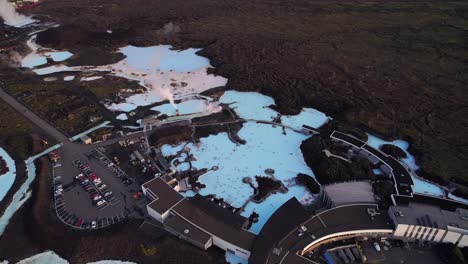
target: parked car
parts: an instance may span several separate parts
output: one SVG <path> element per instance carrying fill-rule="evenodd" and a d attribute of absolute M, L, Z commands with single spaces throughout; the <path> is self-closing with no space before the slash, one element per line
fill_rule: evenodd
<path fill-rule="evenodd" d="M 113 192 L 112 191 L 108 191 L 104 193 L 105 198 L 106 197 L 112 195 Z"/>
<path fill-rule="evenodd" d="M 92 229 L 94 229 L 98 226 L 97 225 L 96 221 L 92 221 L 91 226 Z"/>
<path fill-rule="evenodd" d="M 82 223 L 83 225 L 83 220 L 81 219 L 79 219 L 75 226 L 77 227 L 81 227 Z"/>
<path fill-rule="evenodd" d="M 373 242 L 375 243 L 373 244 L 376 251 L 380 252 L 381 250 L 380 246 L 377 242 Z"/>
<path fill-rule="evenodd" d="M 105 204 L 106 202 L 103 200 L 99 200 L 101 201 L 98 201 L 96 205 L 99 206 L 101 206 Z"/>
<path fill-rule="evenodd" d="M 103 182 L 99 179 L 95 179 L 94 181 L 93 179 L 94 184 L 97 185 L 101 184 Z"/>

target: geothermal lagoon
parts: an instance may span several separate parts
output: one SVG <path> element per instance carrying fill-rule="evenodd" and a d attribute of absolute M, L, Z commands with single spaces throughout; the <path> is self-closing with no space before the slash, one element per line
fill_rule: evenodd
<path fill-rule="evenodd" d="M 254 212 L 259 214 L 259 221 L 253 224 L 250 231 L 258 234 L 264 224 L 277 209 L 290 198 L 295 197 L 300 201 L 310 196 L 309 192 L 303 187 L 296 184 L 294 179 L 299 172 L 313 176 L 313 172 L 305 163 L 299 146 L 308 136 L 290 129 L 284 129 L 280 126 L 273 127 L 273 125 L 256 123 L 254 120 L 270 121 L 279 113 L 266 106 L 274 104 L 274 100 L 258 93 L 247 93 L 227 90 L 219 100 L 223 103 L 234 105 L 234 110 L 241 118 L 252 119 L 245 123 L 237 135 L 248 143 L 242 145 L 238 145 L 231 141 L 226 132 L 201 138 L 199 144 L 183 142 L 176 146 L 164 145 L 161 149 L 165 156 L 174 155 L 184 148 L 190 150 L 190 154 L 194 155 L 197 161 L 192 161 L 192 166 L 198 169 L 218 167 L 216 171 L 210 171 L 199 178 L 199 182 L 207 186 L 200 191 L 201 196 L 213 194 L 218 198 L 222 198 L 234 207 L 242 207 L 253 193 L 253 189 L 249 185 L 242 182 L 243 177 L 266 176 L 265 170 L 274 169 L 274 178 L 281 181 L 289 190 L 286 194 L 280 193 L 272 194 L 261 203 L 249 202 L 241 214 L 247 218 Z M 318 114 L 314 111 L 306 110 L 295 116 L 291 116 L 287 118 L 288 125 L 297 126 L 302 123 L 318 128 L 330 119 L 322 113 Z M 178 164 L 177 169 L 182 171 L 188 169 L 188 162 Z"/>

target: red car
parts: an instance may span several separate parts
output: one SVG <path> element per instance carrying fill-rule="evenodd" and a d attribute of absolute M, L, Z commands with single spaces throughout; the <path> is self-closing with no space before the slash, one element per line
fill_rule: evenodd
<path fill-rule="evenodd" d="M 81 227 L 81 226 L 83 223 L 83 219 L 79 219 L 75 226 L 77 227 Z"/>
<path fill-rule="evenodd" d="M 90 176 L 88 177 L 92 180 L 94 180 L 98 178 L 95 174 L 94 176 Z"/>
<path fill-rule="evenodd" d="M 92 173 L 91 172 L 90 177 L 96 177 L 97 176 L 96 173 Z"/>

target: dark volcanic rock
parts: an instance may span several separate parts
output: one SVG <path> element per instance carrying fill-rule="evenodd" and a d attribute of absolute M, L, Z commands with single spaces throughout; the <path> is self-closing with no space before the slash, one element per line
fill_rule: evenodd
<path fill-rule="evenodd" d="M 385 145 L 381 145 L 379 148 L 381 151 L 398 159 L 402 159 L 407 157 L 406 153 L 400 148 L 397 146 L 389 144 L 383 144 Z"/>
<path fill-rule="evenodd" d="M 327 157 L 323 151 L 325 149 L 329 149 L 331 142 L 323 139 L 319 136 L 314 136 L 302 142 L 301 149 L 305 160 L 316 176 L 316 178 L 322 185 L 331 183 L 358 180 L 370 180 L 376 178 L 372 171 L 372 167 L 369 161 L 360 157 L 353 157 L 350 163 L 340 159 Z"/>
<path fill-rule="evenodd" d="M 311 176 L 306 174 L 300 173 L 299 173 L 296 178 L 296 181 L 300 184 L 306 187 L 311 193 L 318 194 L 320 191 L 320 186 L 315 179 Z"/>
<path fill-rule="evenodd" d="M 69 44 L 84 43 L 121 45 L 119 36 L 105 36 L 87 32 L 103 32 L 107 29 L 128 33 L 126 42 L 141 45 L 164 43 L 172 44 L 179 48 L 194 47 L 204 48 L 198 53 L 209 58 L 215 73 L 229 79 L 227 88 L 261 92 L 274 97 L 280 111 L 289 114 L 299 112 L 303 106 L 314 107 L 341 121 L 357 126 L 367 127 L 387 137 L 405 137 L 412 145 L 411 153 L 415 154 L 424 171 L 447 178 L 468 178 L 468 140 L 466 136 L 468 94 L 465 90 L 468 79 L 466 57 L 466 29 L 459 25 L 466 25 L 468 2 L 413 1 L 409 2 L 370 2 L 363 5 L 357 2 L 309 1 L 269 1 L 203 0 L 193 1 L 177 0 L 127 1 L 101 0 L 97 6 L 82 0 L 70 1 L 50 0 L 32 11 L 44 19 L 52 19 L 64 26 L 78 28 L 76 36 L 62 34 L 57 44 L 64 43 L 66 37 Z M 181 31 L 171 30 L 172 38 L 159 38 L 169 21 Z"/>

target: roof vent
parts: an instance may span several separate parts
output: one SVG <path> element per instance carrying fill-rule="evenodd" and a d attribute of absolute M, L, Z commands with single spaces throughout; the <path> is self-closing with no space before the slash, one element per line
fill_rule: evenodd
<path fill-rule="evenodd" d="M 190 232 L 189 229 L 185 229 L 184 232 L 184 234 L 188 234 Z"/>

